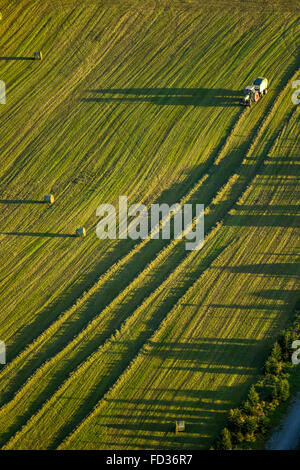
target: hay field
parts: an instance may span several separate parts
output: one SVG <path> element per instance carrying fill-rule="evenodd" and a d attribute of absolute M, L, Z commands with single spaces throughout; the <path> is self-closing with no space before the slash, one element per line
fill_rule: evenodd
<path fill-rule="evenodd" d="M 0 1 L 1 23 L 0 79 L 7 85 L 7 104 L 0 107 L 0 282 L 0 339 L 7 344 L 7 364 L 0 367 L 0 445 L 5 449 L 208 449 L 225 422 L 227 410 L 238 405 L 260 371 L 275 338 L 290 319 L 299 293 L 299 109 L 291 100 L 293 81 L 300 78 L 297 45 L 299 29 L 295 2 L 271 2 L 255 2 L 256 10 L 237 1 L 169 3 L 165 1 L 146 2 L 141 9 L 139 2 L 85 2 L 85 8 L 71 1 Z M 107 202 L 117 205 L 119 195 L 127 195 L 129 202 L 205 203 L 205 244 L 203 250 L 188 252 L 182 240 L 98 240 L 95 230 L 97 205 Z M 241 89 L 258 75 L 269 77 L 270 92 L 250 110 L 237 105 Z M 185 419 L 187 432 L 174 435 L 174 420 Z M 45 194 L 54 193 L 56 201 L 51 207 L 40 202 Z M 84 225 L 87 229 L 86 239 L 74 238 L 75 228 Z M 43 62 L 29 60 L 35 50 L 43 51 Z"/>

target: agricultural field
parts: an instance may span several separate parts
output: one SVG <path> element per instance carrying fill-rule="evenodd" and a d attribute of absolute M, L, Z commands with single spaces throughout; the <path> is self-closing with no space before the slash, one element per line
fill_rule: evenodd
<path fill-rule="evenodd" d="M 109 1 L 19 0 L 0 0 L 0 79 L 6 83 L 6 105 L 0 104 L 0 337 L 7 349 L 6 365 L 0 365 L 0 448 L 7 449 L 209 449 L 225 424 L 229 410 L 239 405 L 261 372 L 268 353 L 281 330 L 291 321 L 299 293 L 299 210 L 300 190 L 299 107 L 292 102 L 293 83 L 299 79 L 299 0 L 256 1 L 148 0 Z M 107 202 L 117 207 L 119 195 L 126 195 L 129 203 L 205 204 L 205 242 L 202 250 L 186 251 L 185 239 L 101 240 L 96 236 L 97 206 Z M 242 89 L 258 76 L 266 76 L 270 82 L 268 94 L 250 108 L 238 105 Z M 179 419 L 186 421 L 185 433 L 174 433 L 174 422 Z M 75 228 L 83 226 L 88 230 L 86 238 L 75 238 Z M 44 194 L 54 194 L 55 204 L 43 204 Z M 30 60 L 35 51 L 43 51 L 43 61 Z"/>

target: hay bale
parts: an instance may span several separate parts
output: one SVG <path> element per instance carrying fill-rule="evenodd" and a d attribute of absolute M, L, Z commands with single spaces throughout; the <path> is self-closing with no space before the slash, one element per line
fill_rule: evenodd
<path fill-rule="evenodd" d="M 176 432 L 183 432 L 185 429 L 185 421 L 181 420 L 177 420 L 175 424 L 176 424 Z"/>
<path fill-rule="evenodd" d="M 77 228 L 76 231 L 76 236 L 79 237 L 85 237 L 86 235 L 86 231 L 85 227 L 79 227 L 81 228 Z"/>
<path fill-rule="evenodd" d="M 37 60 L 42 60 L 42 52 L 40 51 L 36 51 L 38 52 L 34 52 L 34 59 Z"/>
<path fill-rule="evenodd" d="M 52 194 L 48 194 L 44 196 L 44 202 L 51 204 L 55 203 L 54 202 L 54 195 Z"/>

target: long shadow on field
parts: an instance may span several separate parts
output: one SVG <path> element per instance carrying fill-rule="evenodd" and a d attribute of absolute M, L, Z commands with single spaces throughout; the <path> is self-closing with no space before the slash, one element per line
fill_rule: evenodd
<path fill-rule="evenodd" d="M 149 343 L 152 347 L 147 355 L 151 357 L 158 356 L 162 361 L 158 367 L 167 371 L 161 382 L 160 386 L 166 388 L 159 388 L 154 380 L 149 377 L 149 385 L 144 398 L 132 399 L 125 390 L 122 397 L 115 399 L 107 399 L 114 405 L 106 414 L 102 413 L 94 421 L 95 426 L 98 426 L 101 443 L 106 445 L 115 442 L 116 436 L 128 443 L 135 442 L 141 430 L 141 441 L 159 441 L 161 449 L 181 446 L 199 447 L 200 438 L 202 445 L 209 446 L 217 428 L 221 429 L 227 417 L 226 412 L 244 399 L 249 385 L 257 373 L 257 369 L 262 367 L 268 346 L 271 347 L 269 334 L 262 340 L 235 338 L 228 339 L 220 338 L 202 338 L 198 341 Z M 218 386 L 215 390 L 213 383 L 208 378 L 206 390 L 202 379 L 197 381 L 198 374 L 193 381 L 193 373 L 197 374 L 205 371 L 209 374 L 234 374 L 245 373 L 245 369 L 249 371 L 248 382 L 238 386 L 232 385 L 228 387 Z M 295 302 L 291 300 L 291 294 L 299 295 L 299 291 L 281 290 L 264 290 L 253 294 L 259 297 L 284 301 L 289 310 L 293 309 Z M 179 435 L 174 433 L 174 424 L 177 419 L 184 419 L 186 424 L 186 431 Z M 171 379 L 173 384 L 178 383 L 178 389 L 168 387 Z M 190 372 L 188 377 L 180 376 L 181 372 Z M 240 308 L 236 304 L 225 307 Z M 137 447 L 144 447 L 144 443 L 140 442 Z M 277 307 L 282 309 L 282 304 Z"/>
<path fill-rule="evenodd" d="M 269 175 L 274 177 L 278 176 L 280 177 L 287 176 L 300 177 L 300 165 L 294 162 L 292 163 L 284 162 L 283 157 L 282 159 L 278 158 L 278 162 L 274 157 L 273 161 L 268 159 L 261 167 L 259 173 L 265 176 L 269 176 Z"/>
<path fill-rule="evenodd" d="M 227 216 L 226 225 L 231 226 L 276 227 L 300 227 L 300 207 L 295 204 L 285 204 L 281 205 L 265 204 L 252 204 L 248 205 L 242 204 L 235 204 L 235 214 Z M 267 187 L 276 182 L 279 186 L 284 185 L 287 194 L 296 192 L 299 185 L 300 165 L 293 163 L 284 162 L 284 157 L 267 158 L 260 166 L 256 183 L 256 188 L 263 187 Z M 293 178 L 286 178 L 286 176 L 292 176 Z"/>
<path fill-rule="evenodd" d="M 94 419 L 93 423 L 99 436 L 99 444 L 106 446 L 114 443 L 115 448 L 119 446 L 119 442 L 116 442 L 116 438 L 124 442 L 128 445 L 149 449 L 156 441 L 160 449 L 186 448 L 190 449 L 199 448 L 199 443 L 208 448 L 213 438 L 222 427 L 227 418 L 227 411 L 244 398 L 248 384 L 241 386 L 232 385 L 228 387 L 219 385 L 216 390 L 201 390 L 201 382 L 198 384 L 194 383 L 194 389 L 184 383 L 179 385 L 177 389 L 169 388 L 167 383 L 163 384 L 164 388 L 154 387 L 144 393 L 151 398 L 133 399 L 129 398 L 108 399 L 110 406 L 110 413 L 98 415 L 99 423 Z M 175 434 L 175 422 L 179 419 L 184 419 L 186 428 L 185 432 Z M 139 435 L 141 442 L 137 442 Z"/>
<path fill-rule="evenodd" d="M 253 264 L 232 266 L 219 267 L 215 269 L 224 269 L 229 271 L 233 273 L 251 273 L 265 276 L 287 276 L 296 277 L 300 276 L 300 263 L 261 263 L 257 264 Z"/>
<path fill-rule="evenodd" d="M 263 212 L 269 211 L 274 213 L 274 215 L 277 214 L 284 216 L 284 217 L 289 214 L 293 214 L 300 215 L 300 205 L 292 205 L 294 204 L 289 205 L 287 204 L 283 205 L 255 204 L 247 205 L 243 204 L 239 204 L 236 206 L 239 211 L 257 211 L 258 215 Z"/>
<path fill-rule="evenodd" d="M 15 200 L 0 200 L 0 204 L 46 204 L 46 202 L 45 201 L 37 200 L 22 200 L 19 199 Z"/>
<path fill-rule="evenodd" d="M 149 352 L 143 352 L 144 357 L 149 356 L 155 361 L 155 357 L 159 357 L 163 361 L 160 370 L 166 369 L 168 377 L 172 374 L 176 375 L 182 371 L 199 374 L 201 372 L 231 374 L 243 374 L 247 370 L 249 374 L 255 373 L 254 368 L 253 357 L 264 342 L 256 340 L 238 339 L 202 338 L 197 341 L 188 340 L 184 342 L 170 342 L 156 343 L 152 341 L 148 343 L 150 347 Z M 111 374 L 106 370 L 98 375 L 97 380 L 80 406 L 76 406 L 81 398 L 62 393 L 59 400 L 74 401 L 74 405 L 77 409 L 73 416 L 60 430 L 50 448 L 55 449 L 90 412 L 94 407 L 107 389 L 114 383 L 115 377 L 123 372 L 125 363 L 121 365 L 118 353 L 114 360 L 114 352 L 108 351 Z M 117 342 L 125 350 L 124 359 L 126 363 L 134 357 L 136 351 L 146 339 L 142 333 L 137 340 Z M 170 402 L 165 400 L 146 400 L 150 407 L 162 406 L 166 409 Z M 192 419 L 191 412 L 187 409 L 185 400 L 178 400 L 175 405 L 183 408 L 181 412 Z M 148 430 L 141 423 L 134 424 L 134 430 Z M 123 400 L 112 400 L 117 403 L 113 413 L 118 412 L 118 404 Z M 149 321 L 147 325 L 153 329 L 153 322 Z M 141 399 L 137 401 L 143 406 L 145 400 Z M 216 404 L 216 408 L 221 408 L 222 404 Z M 176 367 L 172 364 L 176 360 Z M 168 412 L 164 412 L 165 419 Z M 168 425 L 164 430 L 168 431 Z M 196 419 L 197 414 L 193 413 Z"/>
<path fill-rule="evenodd" d="M 0 235 L 19 236 L 39 237 L 54 237 L 69 238 L 73 238 L 73 237 L 77 238 L 76 235 L 72 234 L 64 234 L 45 232 L 40 232 L 42 233 L 36 232 L 0 232 Z"/>
<path fill-rule="evenodd" d="M 290 304 L 293 308 L 295 304 L 296 303 L 296 299 L 300 298 L 300 290 L 292 290 L 284 289 L 286 290 L 281 289 L 277 290 L 278 289 L 265 289 L 265 290 L 252 293 L 252 295 L 268 299 L 284 301 L 288 304 Z"/>
<path fill-rule="evenodd" d="M 238 215 L 229 217 L 226 225 L 231 226 L 239 226 L 268 227 L 300 227 L 300 216 L 292 215 L 280 215 L 276 214 L 272 215 L 261 215 Z"/>
<path fill-rule="evenodd" d="M 34 57 L 18 56 L 20 57 L 16 56 L 10 56 L 12 57 L 7 56 L 5 57 L 0 57 L 0 62 L 1 60 L 4 61 L 10 61 L 27 60 L 35 60 Z"/>
<path fill-rule="evenodd" d="M 209 88 L 141 88 L 113 89 L 104 88 L 95 90 L 87 90 L 95 96 L 84 98 L 82 101 L 103 103 L 106 102 L 147 102 L 158 105 L 175 105 L 212 106 L 234 106 L 238 104 L 239 100 L 240 92 L 235 90 L 216 88 L 217 89 Z"/>
<path fill-rule="evenodd" d="M 74 419 L 61 429 L 53 446 L 57 446 L 90 411 L 100 398 L 113 384 L 116 377 L 124 371 L 139 349 L 148 339 L 152 332 L 156 330 L 168 311 L 177 303 L 179 299 L 201 274 L 228 245 L 224 242 L 222 246 L 218 246 L 205 256 L 199 265 L 195 264 L 195 269 L 190 271 L 185 274 L 184 282 L 172 290 L 167 298 L 157 308 L 152 317 L 147 323 L 147 329 L 141 333 L 117 367 L 112 367 L 112 372 L 105 377 L 90 393 L 87 399 L 80 409 L 74 415 Z M 80 331 L 95 314 L 99 314 L 99 305 L 102 310 L 117 293 L 128 284 L 128 278 L 132 279 L 140 272 L 141 266 L 146 266 L 167 242 L 160 240 L 154 240 L 150 248 L 136 255 L 126 270 L 125 275 L 112 280 L 104 291 L 106 295 L 97 294 L 92 300 L 91 304 L 77 320 L 75 325 L 70 323 L 70 328 L 64 332 L 64 342 L 58 337 L 51 341 L 51 345 L 38 358 L 34 357 L 26 363 L 25 368 L 21 367 L 15 379 L 3 392 L 3 398 L 4 402 L 11 397 L 14 390 L 41 364 L 50 356 L 61 350 L 68 340 Z M 15 431 L 38 409 L 47 397 L 55 391 L 63 378 L 73 370 L 100 345 L 113 329 L 119 328 L 124 316 L 128 316 L 143 300 L 151 292 L 165 279 L 172 267 L 176 265 L 184 258 L 186 253 L 179 243 L 172 257 L 172 264 L 164 263 L 160 269 L 160 273 L 156 272 L 146 290 L 142 289 L 139 295 L 134 296 L 134 303 L 130 299 L 130 308 L 128 312 L 124 305 L 120 305 L 120 309 L 105 330 L 100 332 L 96 338 L 85 345 L 74 358 L 71 364 L 67 363 L 51 379 L 44 391 L 34 402 L 17 424 Z M 207 180 L 193 196 L 189 202 L 203 202 L 206 206 L 240 163 L 255 132 L 254 128 L 246 141 L 230 153 L 218 167 L 212 167 Z M 22 347 L 22 338 L 26 338 L 28 342 L 32 339 L 50 323 L 57 314 L 69 306 L 73 299 L 78 297 L 84 283 L 86 287 L 95 280 L 92 275 L 81 279 L 60 297 L 58 301 L 47 307 L 34 323 L 24 328 L 19 335 L 20 340 L 11 355 L 14 356 L 18 348 Z M 194 169 L 192 173 L 186 176 L 186 186 L 175 185 L 164 193 L 162 201 L 170 203 L 180 200 L 180 193 L 186 194 L 187 188 L 192 187 L 206 168 L 202 166 Z M 123 250 L 134 244 L 130 241 L 126 241 L 116 252 L 103 259 L 97 272 L 98 276 L 107 269 L 107 265 L 111 265 L 120 255 Z M 219 218 L 225 216 L 222 210 L 212 216 L 206 225 L 207 232 Z M 238 196 L 234 190 L 224 209 L 231 206 Z M 212 154 L 210 163 L 222 147 L 224 140 Z M 205 317 L 205 312 L 201 312 L 199 321 Z M 260 125 L 259 120 L 256 127 Z"/>

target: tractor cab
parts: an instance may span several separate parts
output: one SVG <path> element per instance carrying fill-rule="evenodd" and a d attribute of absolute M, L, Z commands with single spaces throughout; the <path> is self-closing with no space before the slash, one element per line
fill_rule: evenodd
<path fill-rule="evenodd" d="M 253 101 L 257 101 L 259 98 L 259 96 L 256 90 L 254 85 L 249 85 L 251 86 L 246 86 L 243 91 L 243 96 L 241 99 L 241 104 L 251 106 L 251 102 Z"/>

